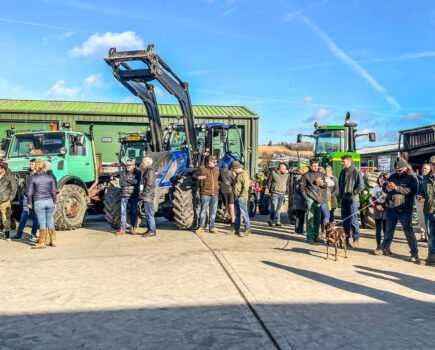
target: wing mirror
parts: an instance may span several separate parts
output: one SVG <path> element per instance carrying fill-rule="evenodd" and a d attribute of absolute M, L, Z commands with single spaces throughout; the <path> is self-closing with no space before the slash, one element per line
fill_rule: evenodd
<path fill-rule="evenodd" d="M 301 134 L 297 134 L 297 141 L 295 142 L 300 143 L 302 142 L 302 139 L 303 135 Z"/>
<path fill-rule="evenodd" d="M 369 141 L 372 142 L 376 142 L 376 133 L 374 132 L 370 132 L 369 135 Z"/>

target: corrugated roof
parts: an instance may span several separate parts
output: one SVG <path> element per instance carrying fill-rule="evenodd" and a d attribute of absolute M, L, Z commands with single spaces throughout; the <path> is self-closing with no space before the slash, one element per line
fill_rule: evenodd
<path fill-rule="evenodd" d="M 49 101 L 33 100 L 0 100 L 0 112 L 43 113 L 88 114 L 111 115 L 147 115 L 147 112 L 143 104 L 137 103 L 118 103 L 96 102 Z M 243 106 L 223 106 L 195 105 L 193 108 L 195 117 L 228 117 L 229 114 L 235 117 L 251 117 L 258 118 L 258 115 L 248 108 Z M 161 116 L 181 116 L 181 110 L 179 105 L 165 104 L 158 105 Z"/>
<path fill-rule="evenodd" d="M 358 153 L 361 155 L 373 154 L 389 152 L 393 152 L 398 150 L 398 145 L 397 143 L 395 144 L 387 145 L 370 147 L 366 148 L 358 149 L 357 152 Z"/>
<path fill-rule="evenodd" d="M 408 129 L 399 130 L 399 133 L 408 133 L 416 131 L 427 130 L 431 130 L 429 129 L 435 130 L 435 124 L 429 124 L 431 125 L 427 125 L 418 127 L 416 127 Z"/>

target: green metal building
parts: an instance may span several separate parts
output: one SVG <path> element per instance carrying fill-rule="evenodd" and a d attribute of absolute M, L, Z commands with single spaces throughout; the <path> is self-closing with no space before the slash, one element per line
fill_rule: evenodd
<path fill-rule="evenodd" d="M 103 162 L 117 162 L 116 154 L 120 148 L 118 141 L 118 132 L 143 131 L 148 130 L 148 123 L 147 112 L 143 104 L 127 103 L 83 102 L 55 101 L 10 100 L 0 100 L 0 139 L 6 136 L 5 131 L 14 125 L 16 130 L 33 130 L 37 129 L 50 130 L 50 123 L 54 124 L 57 128 L 61 128 L 64 123 L 68 123 L 73 131 L 88 132 L 90 123 L 94 123 L 94 132 L 97 151 L 103 150 Z M 245 154 L 250 156 L 248 160 L 250 174 L 255 174 L 258 163 L 258 126 L 259 116 L 247 107 L 239 106 L 223 106 L 195 105 L 194 110 L 196 122 L 218 122 L 230 124 L 236 124 L 242 135 L 245 145 Z M 158 107 L 164 125 L 180 122 L 181 110 L 178 105 L 163 104 Z"/>

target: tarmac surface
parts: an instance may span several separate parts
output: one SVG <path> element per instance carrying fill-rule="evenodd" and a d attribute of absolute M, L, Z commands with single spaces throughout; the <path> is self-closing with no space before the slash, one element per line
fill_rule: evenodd
<path fill-rule="evenodd" d="M 102 216 L 89 216 L 81 230 L 58 232 L 58 247 L 31 251 L 28 239 L 16 242 L 0 241 L 0 349 L 387 349 L 435 349 L 435 268 L 408 263 L 409 251 L 403 233 L 398 231 L 392 246 L 393 257 L 373 256 L 375 243 L 372 230 L 363 230 L 360 250 L 348 250 L 349 258 L 340 249 L 338 261 L 326 260 L 325 244 L 308 245 L 303 235 L 296 235 L 284 212 L 283 227 L 268 227 L 265 221 L 268 217 L 256 215 L 253 222 L 253 234 L 246 238 L 226 235 L 225 225 L 218 224 L 219 234 L 204 233 L 199 235 L 175 229 L 175 224 L 158 219 L 158 236 L 150 238 L 128 235 L 116 237 Z M 425 258 L 427 254 L 427 243 L 419 243 L 420 257 Z"/>

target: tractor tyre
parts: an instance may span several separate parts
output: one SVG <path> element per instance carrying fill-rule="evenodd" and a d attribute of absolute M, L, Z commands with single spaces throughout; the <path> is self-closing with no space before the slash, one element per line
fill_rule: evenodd
<path fill-rule="evenodd" d="M 175 223 L 180 229 L 191 230 L 196 229 L 198 225 L 198 208 L 199 202 L 197 194 L 197 187 L 192 178 L 185 176 L 179 179 L 174 187 L 173 196 L 173 210 Z"/>
<path fill-rule="evenodd" d="M 271 197 L 269 194 L 264 194 L 263 200 L 260 206 L 259 210 L 261 215 L 269 215 L 270 213 L 272 204 Z"/>
<path fill-rule="evenodd" d="M 255 217 L 257 209 L 257 205 L 256 196 L 253 194 L 251 194 L 249 198 L 248 205 L 248 213 L 249 217 Z"/>
<path fill-rule="evenodd" d="M 83 223 L 89 202 L 89 198 L 83 188 L 76 185 L 69 184 L 71 185 L 64 185 L 60 190 L 57 196 L 56 206 L 54 211 L 53 218 L 55 228 L 59 230 L 72 230 L 80 228 Z"/>
<path fill-rule="evenodd" d="M 225 223 L 231 223 L 231 216 L 225 208 L 218 208 L 216 212 L 216 219 L 218 222 Z"/>
<path fill-rule="evenodd" d="M 110 225 L 114 229 L 120 229 L 121 213 L 121 189 L 119 183 L 119 178 L 114 178 L 116 179 L 112 180 L 106 190 L 104 197 L 104 211 L 106 220 Z"/>

